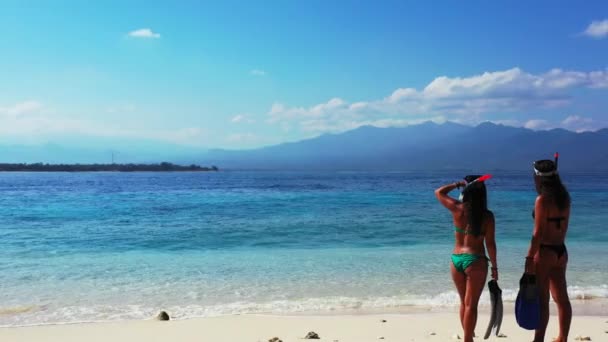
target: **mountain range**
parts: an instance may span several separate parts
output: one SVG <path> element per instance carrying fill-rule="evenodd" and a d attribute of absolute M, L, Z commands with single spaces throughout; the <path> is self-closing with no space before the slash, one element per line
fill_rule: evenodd
<path fill-rule="evenodd" d="M 533 161 L 539 159 L 551 159 L 556 151 L 560 152 L 560 169 L 575 171 L 608 171 L 608 129 L 580 133 L 559 129 L 540 131 L 501 125 L 487 122 L 474 127 L 448 122 L 441 124 L 427 122 L 422 124 L 396 128 L 384 128 L 365 126 L 339 134 L 325 134 L 311 139 L 248 150 L 201 149 L 170 147 L 153 148 L 159 153 L 130 150 L 128 145 L 121 149 L 119 163 L 136 162 L 158 162 L 165 161 L 183 164 L 217 165 L 222 169 L 278 170 L 381 170 L 385 171 L 418 170 L 529 170 Z M 91 163 L 102 162 L 107 164 L 112 151 L 49 144 L 32 146 L 0 146 L 0 162 Z"/>
<path fill-rule="evenodd" d="M 204 158 L 209 163 L 225 168 L 274 169 L 365 170 L 444 170 L 455 169 L 484 170 L 528 170 L 535 159 L 552 159 L 554 152 L 560 151 L 561 156 L 560 169 L 583 171 L 608 171 L 608 129 L 578 133 L 561 129 L 540 131 L 495 124 L 487 122 L 474 127 L 448 122 L 441 124 L 427 122 L 422 124 L 398 128 L 382 128 L 365 126 L 340 134 L 327 134 L 311 139 L 251 150 L 230 151 L 224 150 L 209 150 Z"/>

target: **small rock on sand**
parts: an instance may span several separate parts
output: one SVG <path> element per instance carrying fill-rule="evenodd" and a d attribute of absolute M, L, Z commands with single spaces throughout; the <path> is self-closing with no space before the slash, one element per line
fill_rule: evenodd
<path fill-rule="evenodd" d="M 274 337 L 270 339 L 269 338 L 268 342 L 283 342 L 282 340 L 277 337 Z"/>
<path fill-rule="evenodd" d="M 457 334 L 454 334 L 452 337 L 452 339 L 459 340 L 462 338 Z"/>
<path fill-rule="evenodd" d="M 319 335 L 313 331 L 309 332 L 304 338 L 305 339 L 320 339 Z"/>
<path fill-rule="evenodd" d="M 575 338 L 576 341 L 590 341 L 592 340 L 591 337 L 587 336 L 582 336 L 580 335 Z"/>
<path fill-rule="evenodd" d="M 384 319 L 381 320 L 382 323 L 386 323 L 388 321 Z"/>
<path fill-rule="evenodd" d="M 431 332 L 430 331 L 429 335 L 433 336 L 437 334 L 435 332 Z"/>
<path fill-rule="evenodd" d="M 156 317 L 157 320 L 162 321 L 169 321 L 170 319 L 170 318 L 169 314 L 165 311 L 160 311 L 160 312 Z"/>

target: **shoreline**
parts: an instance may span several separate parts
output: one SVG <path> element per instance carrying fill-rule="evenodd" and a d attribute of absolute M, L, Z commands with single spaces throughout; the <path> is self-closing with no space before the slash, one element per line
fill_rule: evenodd
<path fill-rule="evenodd" d="M 363 308 L 348 308 L 324 310 L 306 310 L 290 312 L 270 311 L 223 313 L 204 315 L 183 316 L 177 315 L 169 308 L 159 308 L 158 313 L 162 310 L 168 312 L 171 317 L 171 321 L 182 321 L 216 319 L 243 316 L 299 317 L 338 317 L 347 316 L 351 317 L 385 315 L 457 315 L 459 309 L 458 305 L 444 305 L 440 306 L 422 305 L 402 305 L 393 307 Z M 126 324 L 145 321 L 155 320 L 151 314 L 149 317 L 96 319 L 89 320 L 73 321 L 42 322 L 0 325 L 0 329 L 11 329 L 53 326 L 78 325 L 85 324 Z M 603 317 L 608 316 L 608 298 L 576 299 L 571 299 L 573 311 L 573 316 L 596 317 Z M 503 298 L 505 316 L 514 314 L 514 302 Z M 18 316 L 24 312 L 8 309 L 0 313 L 0 317 Z M 480 315 L 489 314 L 490 308 L 489 303 L 480 303 L 478 307 Z M 550 315 L 557 315 L 555 303 L 551 300 L 550 307 Z"/>
<path fill-rule="evenodd" d="M 456 313 L 433 313 L 377 314 L 339 315 L 276 315 L 250 314 L 176 320 L 163 322 L 152 319 L 147 320 L 89 323 L 58 324 L 38 326 L 0 328 L 0 340 L 10 342 L 33 341 L 63 342 L 78 341 L 185 341 L 267 341 L 275 336 L 284 341 L 301 341 L 308 332 L 313 331 L 319 334 L 321 341 L 347 341 L 360 342 L 377 340 L 392 341 L 454 341 L 456 334 L 462 338 L 462 333 Z M 607 315 L 601 316 L 580 316 L 574 315 L 572 324 L 570 340 L 574 340 L 576 336 L 589 336 L 594 341 L 601 341 L 608 337 Z M 528 340 L 533 336 L 533 332 L 519 328 L 516 324 L 514 315 L 507 310 L 505 314 L 501 331 L 506 337 L 499 339 L 503 341 L 517 341 Z M 480 310 L 477 328 L 477 340 L 481 340 L 489 319 L 488 310 Z M 557 317 L 552 314 L 547 333 L 547 340 L 557 335 Z M 496 335 L 489 338 L 496 340 Z"/>

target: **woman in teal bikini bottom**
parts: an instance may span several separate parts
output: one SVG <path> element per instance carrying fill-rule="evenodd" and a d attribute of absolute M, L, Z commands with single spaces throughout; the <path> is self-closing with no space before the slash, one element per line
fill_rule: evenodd
<path fill-rule="evenodd" d="M 464 333 L 464 342 L 472 342 L 477 318 L 477 307 L 487 276 L 488 260 L 493 264 L 491 275 L 493 279 L 498 280 L 496 252 L 494 218 L 493 213 L 487 209 L 487 197 L 485 185 L 482 181 L 476 181 L 480 176 L 466 176 L 464 181 L 445 185 L 434 191 L 437 198 L 452 214 L 455 229 L 455 245 L 453 250 L 451 268 L 452 277 L 461 299 L 460 318 Z M 463 187 L 462 196 L 460 201 L 451 197 L 447 194 L 452 190 Z M 486 247 L 490 258 L 486 257 Z"/>
<path fill-rule="evenodd" d="M 452 254 L 451 259 L 453 264 L 457 271 L 461 273 L 465 273 L 465 271 L 468 267 L 479 259 L 483 259 L 488 260 L 487 257 L 478 255 L 465 253 L 459 254 Z"/>

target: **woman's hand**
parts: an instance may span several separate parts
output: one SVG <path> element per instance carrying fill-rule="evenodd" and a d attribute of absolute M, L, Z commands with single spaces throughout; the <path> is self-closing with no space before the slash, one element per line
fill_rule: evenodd
<path fill-rule="evenodd" d="M 534 258 L 530 257 L 526 257 L 525 268 L 525 273 L 533 275 L 535 274 L 535 271 Z"/>
<path fill-rule="evenodd" d="M 498 281 L 498 269 L 495 267 L 491 267 L 491 278 L 496 281 Z"/>
<path fill-rule="evenodd" d="M 467 184 L 463 182 L 456 182 L 452 183 L 442 186 L 435 190 L 435 195 L 441 204 L 453 213 L 457 210 L 460 203 L 459 201 L 455 199 L 448 196 L 448 193 L 460 186 L 460 184 Z"/>

